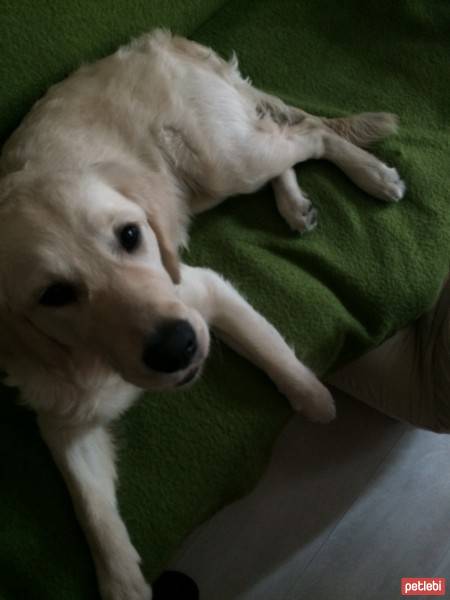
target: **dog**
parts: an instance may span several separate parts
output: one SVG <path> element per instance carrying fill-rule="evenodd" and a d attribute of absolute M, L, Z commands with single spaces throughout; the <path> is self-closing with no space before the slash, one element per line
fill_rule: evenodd
<path fill-rule="evenodd" d="M 228 63 L 210 49 L 160 29 L 144 35 L 105 58 L 81 68 L 47 92 L 5 144 L 0 161 L 0 286 L 1 364 L 9 375 L 8 383 L 19 387 L 24 400 L 37 414 L 39 429 L 67 484 L 78 517 L 91 548 L 103 600 L 148 600 L 153 592 L 140 571 L 140 560 L 118 511 L 115 490 L 116 470 L 110 426 L 137 398 L 141 390 L 169 390 L 192 383 L 200 374 L 209 350 L 210 327 L 230 346 L 265 371 L 293 407 L 315 421 L 328 422 L 336 415 L 331 394 L 294 353 L 274 327 L 248 304 L 232 285 L 212 270 L 180 264 L 179 249 L 187 244 L 189 219 L 233 195 L 251 193 L 271 181 L 278 209 L 290 227 L 302 233 L 314 229 L 317 213 L 298 185 L 293 166 L 303 160 L 325 158 L 336 164 L 365 192 L 385 201 L 400 201 L 406 189 L 398 173 L 362 148 L 396 131 L 396 117 L 386 113 L 369 113 L 334 119 L 315 117 L 253 87 L 240 73 L 235 56 Z"/>

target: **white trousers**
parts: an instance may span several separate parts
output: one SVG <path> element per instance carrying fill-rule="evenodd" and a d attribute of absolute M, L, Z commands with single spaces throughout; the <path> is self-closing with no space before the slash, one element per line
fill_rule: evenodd
<path fill-rule="evenodd" d="M 442 289 L 439 299 L 430 312 L 426 313 L 411 325 L 399 331 L 380 346 L 342 368 L 328 378 L 328 383 L 390 416 L 417 426 L 439 432 L 450 432 L 450 279 L 447 279 Z"/>

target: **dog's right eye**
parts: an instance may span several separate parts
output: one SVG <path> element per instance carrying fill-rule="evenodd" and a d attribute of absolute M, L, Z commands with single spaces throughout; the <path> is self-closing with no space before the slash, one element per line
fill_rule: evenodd
<path fill-rule="evenodd" d="M 138 226 L 134 224 L 127 224 L 118 231 L 118 235 L 122 248 L 126 250 L 128 253 L 132 253 L 139 245 L 140 241 L 140 230 Z"/>
<path fill-rule="evenodd" d="M 39 298 L 39 304 L 49 307 L 61 307 L 73 303 L 77 300 L 77 291 L 75 287 L 66 283 L 55 283 L 46 288 Z"/>

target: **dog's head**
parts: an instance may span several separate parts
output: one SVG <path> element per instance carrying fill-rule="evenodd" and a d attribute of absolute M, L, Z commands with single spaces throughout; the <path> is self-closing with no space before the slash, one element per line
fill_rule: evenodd
<path fill-rule="evenodd" d="M 90 356 L 109 366 L 129 382 L 146 389 L 163 389 L 179 385 L 193 379 L 207 355 L 209 343 L 208 329 L 200 314 L 179 301 L 176 285 L 180 277 L 177 250 L 183 218 L 175 197 L 168 192 L 159 176 L 143 175 L 121 166 L 102 163 L 88 170 L 36 175 L 25 170 L 0 179 L 0 319 L 1 335 L 0 352 L 11 360 L 21 356 L 62 372 L 75 368 L 80 357 Z"/>

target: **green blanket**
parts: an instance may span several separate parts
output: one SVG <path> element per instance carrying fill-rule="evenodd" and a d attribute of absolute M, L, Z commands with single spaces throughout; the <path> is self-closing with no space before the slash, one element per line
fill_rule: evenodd
<path fill-rule="evenodd" d="M 237 51 L 242 69 L 256 85 L 314 113 L 335 116 L 366 110 L 387 110 L 401 115 L 401 133 L 376 149 L 379 155 L 398 168 L 408 186 L 407 196 L 399 205 L 386 205 L 365 195 L 331 164 L 312 162 L 298 167 L 299 179 L 319 210 L 319 227 L 304 238 L 292 233 L 278 214 L 269 188 L 248 197 L 235 198 L 196 221 L 186 263 L 208 265 L 228 276 L 295 346 L 300 356 L 321 374 L 379 342 L 430 306 L 449 267 L 450 215 L 448 204 L 450 149 L 449 139 L 450 5 L 447 0 L 381 0 L 374 2 L 319 0 L 194 0 L 114 0 L 47 0 L 0 0 L 0 136 L 7 137 L 37 96 L 81 62 L 103 55 L 131 36 L 161 24 L 213 47 L 224 55 Z M 123 420 L 116 430 L 120 452 L 120 504 L 131 536 L 143 558 L 145 574 L 153 580 L 191 529 L 226 503 L 249 490 L 260 474 L 276 435 L 290 413 L 287 403 L 263 374 L 216 342 L 203 380 L 184 393 L 146 396 Z M 62 481 L 38 435 L 33 416 L 13 402 L 16 394 L 3 388 L 0 412 L 0 600 L 87 600 L 97 598 L 94 569 Z"/>

